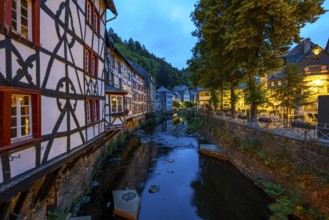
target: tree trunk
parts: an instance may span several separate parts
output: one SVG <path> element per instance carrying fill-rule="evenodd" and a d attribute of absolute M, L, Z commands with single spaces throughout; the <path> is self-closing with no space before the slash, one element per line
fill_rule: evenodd
<path fill-rule="evenodd" d="M 234 76 L 231 80 L 230 85 L 231 83 L 230 87 L 231 101 L 231 115 L 234 119 L 236 112 L 236 107 L 235 103 L 236 105 L 235 90 L 235 80 Z"/>
<path fill-rule="evenodd" d="M 220 112 L 222 115 L 223 111 L 223 95 L 224 97 L 223 92 L 223 87 L 221 87 L 220 92 Z"/>
<path fill-rule="evenodd" d="M 255 77 L 253 72 L 250 71 L 248 74 L 249 82 L 249 86 L 250 94 L 253 94 L 255 91 L 255 81 L 254 77 Z M 256 111 L 257 107 L 255 103 L 255 102 L 256 101 L 251 99 L 251 107 L 250 112 L 251 122 L 255 122 L 256 120 Z"/>

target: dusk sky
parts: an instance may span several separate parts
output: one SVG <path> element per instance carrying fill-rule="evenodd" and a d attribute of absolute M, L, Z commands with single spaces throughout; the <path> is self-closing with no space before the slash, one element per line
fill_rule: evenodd
<path fill-rule="evenodd" d="M 194 8 L 194 4 L 198 1 L 194 0 L 141 0 L 137 1 L 133 0 L 114 0 L 119 15 L 116 19 L 109 22 L 107 26 L 113 28 L 116 33 L 124 40 L 131 38 L 139 42 L 146 47 L 148 51 L 161 58 L 165 58 L 167 62 L 180 69 L 187 67 L 186 61 L 191 58 L 191 50 L 195 44 L 196 38 L 191 35 L 191 32 L 195 30 L 195 27 L 191 20 L 190 15 Z M 325 48 L 327 42 L 329 37 L 329 12 L 320 17 L 316 23 L 308 24 L 302 29 L 300 37 L 309 37 L 315 43 Z M 323 7 L 329 11 L 329 0 L 326 0 Z"/>

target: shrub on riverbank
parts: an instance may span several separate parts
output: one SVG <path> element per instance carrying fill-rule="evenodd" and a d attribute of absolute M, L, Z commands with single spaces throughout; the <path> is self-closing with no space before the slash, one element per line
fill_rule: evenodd
<path fill-rule="evenodd" d="M 238 129 L 237 125 L 219 120 L 208 120 L 208 125 L 204 126 L 203 134 L 208 137 L 210 136 L 215 143 L 221 145 L 226 153 L 230 156 L 232 163 L 243 173 L 251 178 L 256 175 L 262 177 L 264 182 L 261 186 L 271 197 L 275 201 L 268 207 L 273 213 L 272 219 L 287 219 L 292 216 L 298 219 L 325 219 L 324 215 L 318 210 L 328 210 L 329 186 L 329 177 L 328 173 L 313 169 L 291 159 L 287 155 L 287 146 L 282 146 L 271 139 L 257 132 L 244 129 Z M 316 206 L 314 201 L 318 201 Z M 322 205 L 322 207 L 317 207 L 317 205 Z"/>

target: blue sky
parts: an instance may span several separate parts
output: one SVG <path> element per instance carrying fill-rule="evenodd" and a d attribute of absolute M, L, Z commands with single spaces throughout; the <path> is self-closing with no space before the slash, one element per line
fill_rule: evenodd
<path fill-rule="evenodd" d="M 165 58 L 167 62 L 180 69 L 187 67 L 186 61 L 191 58 L 191 50 L 195 44 L 196 40 L 191 34 L 195 29 L 190 17 L 191 12 L 193 11 L 196 0 L 114 0 L 119 16 L 108 23 L 108 28 L 112 27 L 117 34 L 124 40 L 131 38 L 145 45 L 148 51 L 161 58 Z M 300 37 L 309 37 L 315 43 L 324 48 L 329 38 L 329 12 L 320 17 L 316 23 L 306 25 L 301 31 Z M 329 0 L 326 0 L 324 4 L 325 9 L 329 10 Z"/>

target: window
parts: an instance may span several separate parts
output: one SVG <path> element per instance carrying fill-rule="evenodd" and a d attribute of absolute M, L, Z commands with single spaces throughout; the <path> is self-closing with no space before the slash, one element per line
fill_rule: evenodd
<path fill-rule="evenodd" d="M 98 12 L 95 6 L 91 0 L 87 0 L 86 3 L 86 13 L 85 15 L 86 19 L 86 23 L 89 24 L 95 33 L 99 34 L 100 17 Z"/>
<path fill-rule="evenodd" d="M 32 108 L 31 97 L 30 95 L 12 94 L 11 99 L 12 99 L 11 106 L 11 138 L 12 142 L 27 137 L 31 137 L 32 118 L 32 114 L 31 109 Z"/>
<path fill-rule="evenodd" d="M 123 96 L 111 96 L 110 101 L 111 99 L 111 113 L 119 113 L 123 112 Z"/>
<path fill-rule="evenodd" d="M 85 72 L 90 74 L 94 76 L 97 76 L 98 66 L 98 61 L 97 54 L 92 51 L 91 49 L 87 48 L 85 48 L 84 57 L 84 68 Z"/>
<path fill-rule="evenodd" d="M 92 22 L 92 5 L 89 0 L 88 2 L 87 0 L 86 18 L 86 20 L 90 25 Z"/>
<path fill-rule="evenodd" d="M 127 73 L 125 68 L 124 70 L 124 75 L 125 79 L 127 77 Z"/>
<path fill-rule="evenodd" d="M 274 87 L 275 85 L 274 81 L 271 82 L 271 87 Z"/>
<path fill-rule="evenodd" d="M 87 123 L 90 123 L 91 121 L 91 108 L 90 101 L 88 100 L 86 100 L 86 113 Z"/>
<path fill-rule="evenodd" d="M 281 86 L 282 84 L 280 79 L 278 82 L 278 86 Z"/>
<path fill-rule="evenodd" d="M 22 89 L 17 89 L 13 90 L 2 87 L 0 87 L 0 120 L 0 147 L 2 146 L 19 145 L 24 143 L 41 137 L 41 126 L 40 119 L 41 115 L 40 110 L 40 92 L 32 90 Z"/>
<path fill-rule="evenodd" d="M 95 30 L 98 34 L 99 32 L 99 25 L 100 21 L 99 16 L 97 11 L 95 9 L 94 14 L 93 24 L 94 32 Z"/>
<path fill-rule="evenodd" d="M 85 49 L 85 53 L 84 64 L 84 70 L 87 72 L 89 72 L 89 65 L 90 55 L 90 51 L 87 49 Z"/>
<path fill-rule="evenodd" d="M 95 122 L 99 120 L 99 100 L 97 99 L 86 99 L 86 104 L 85 102 L 86 108 L 86 119 L 87 123 L 90 123 Z"/>
<path fill-rule="evenodd" d="M 323 65 L 322 67 L 321 65 L 321 71 L 323 71 L 327 70 L 327 66 Z"/>
<path fill-rule="evenodd" d="M 22 41 L 32 42 L 37 45 L 39 45 L 40 41 L 40 0 L 0 0 L 0 26 L 2 27 L 11 35 Z"/>

